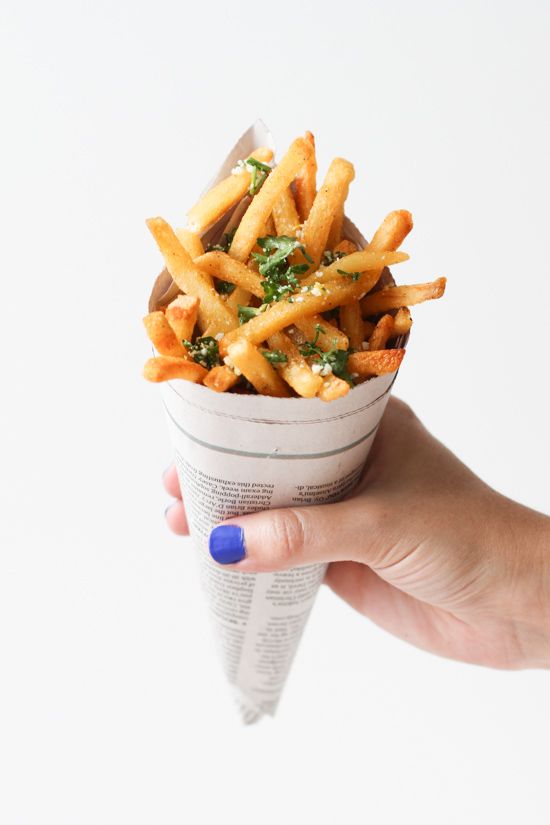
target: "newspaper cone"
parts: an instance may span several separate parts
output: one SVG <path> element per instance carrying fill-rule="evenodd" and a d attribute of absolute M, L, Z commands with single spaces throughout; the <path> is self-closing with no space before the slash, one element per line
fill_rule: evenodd
<path fill-rule="evenodd" d="M 207 539 L 212 528 L 224 519 L 264 509 L 334 502 L 346 496 L 358 481 L 389 397 L 395 374 L 374 378 L 357 387 L 345 397 L 326 404 L 319 399 L 279 398 L 231 393 L 218 394 L 202 386 L 179 380 L 162 384 L 162 394 L 169 425 L 180 483 L 184 494 L 191 536 L 199 552 L 202 581 L 210 608 L 215 635 L 227 678 L 233 688 L 244 723 L 253 723 L 264 714 L 274 714 L 309 614 L 325 572 L 326 564 L 317 564 L 277 573 L 251 574 L 225 570 L 210 558 Z M 272 145 L 271 137 L 260 120 L 241 137 L 210 185 L 227 175 L 239 159 L 246 159 L 258 145 Z M 174 286 L 166 270 L 158 277 L 150 301 L 151 311 L 164 303 Z M 366 241 L 347 218 L 343 234 L 364 247 Z M 218 239 L 221 223 L 204 234 L 207 241 Z M 387 270 L 381 282 L 392 280 Z"/>

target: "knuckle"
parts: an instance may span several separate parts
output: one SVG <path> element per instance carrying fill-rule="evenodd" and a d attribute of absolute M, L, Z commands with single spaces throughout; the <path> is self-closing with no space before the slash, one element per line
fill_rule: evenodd
<path fill-rule="evenodd" d="M 273 535 L 272 552 L 272 561 L 282 567 L 289 567 L 297 563 L 303 551 L 305 532 L 303 518 L 297 509 L 287 509 L 276 514 L 272 524 Z"/>

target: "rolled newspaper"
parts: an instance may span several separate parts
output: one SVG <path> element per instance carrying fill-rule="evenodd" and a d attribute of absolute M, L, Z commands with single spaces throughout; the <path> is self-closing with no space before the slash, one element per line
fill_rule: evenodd
<path fill-rule="evenodd" d="M 395 378 L 395 374 L 373 378 L 353 389 L 347 396 L 327 404 L 319 399 L 279 398 L 248 394 L 218 393 L 195 383 L 177 380 L 160 385 L 192 538 L 200 558 L 201 576 L 226 677 L 233 688 L 243 721 L 249 724 L 265 714 L 274 714 L 301 636 L 327 566 L 321 563 L 275 573 L 250 574 L 225 569 L 213 561 L 207 548 L 210 530 L 225 519 L 260 510 L 290 506 L 298 507 L 338 501 L 350 493 L 360 477 Z M 214 183 L 229 172 L 238 160 L 246 159 L 257 145 L 269 145 L 272 139 L 259 121 L 242 136 L 224 163 Z M 161 274 L 151 297 L 152 310 L 172 283 Z M 366 242 L 350 221 L 346 220 L 343 234 L 364 246 Z M 215 239 L 216 229 L 209 231 L 209 239 Z"/>

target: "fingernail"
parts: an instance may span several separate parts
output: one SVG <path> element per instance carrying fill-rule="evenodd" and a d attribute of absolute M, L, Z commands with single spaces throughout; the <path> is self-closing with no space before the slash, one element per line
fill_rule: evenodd
<path fill-rule="evenodd" d="M 177 501 L 173 501 L 167 506 L 164 512 L 165 519 L 167 517 L 170 510 L 178 503 Z"/>
<path fill-rule="evenodd" d="M 241 527 L 233 525 L 222 525 L 213 529 L 210 534 L 209 541 L 209 550 L 212 557 L 215 561 L 221 564 L 230 564 L 238 562 L 244 558 L 246 554 L 244 538 L 244 531 Z"/>

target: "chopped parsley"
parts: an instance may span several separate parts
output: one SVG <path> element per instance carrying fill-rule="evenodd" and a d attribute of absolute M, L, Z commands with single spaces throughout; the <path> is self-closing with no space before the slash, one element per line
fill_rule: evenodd
<path fill-rule="evenodd" d="M 279 301 L 293 293 L 299 285 L 297 275 L 304 274 L 313 262 L 298 239 L 288 236 L 267 236 L 256 239 L 263 253 L 251 253 L 258 264 L 259 273 L 263 276 L 262 287 L 264 291 L 263 303 L 268 304 L 275 301 Z M 287 258 L 299 249 L 309 263 L 290 265 Z"/>
<path fill-rule="evenodd" d="M 337 269 L 337 273 L 347 277 L 350 277 L 352 281 L 357 281 L 361 275 L 361 272 L 348 272 L 344 270 L 341 269 Z"/>
<path fill-rule="evenodd" d="M 209 369 L 220 364 L 218 341 L 214 338 L 210 336 L 196 338 L 195 344 L 185 339 L 182 342 L 195 362 L 207 369 Z"/>
<path fill-rule="evenodd" d="M 231 245 L 234 236 L 236 231 L 236 227 L 227 233 L 224 233 L 222 240 L 217 244 L 209 244 L 206 248 L 206 252 L 215 251 L 221 251 L 227 253 Z"/>
<path fill-rule="evenodd" d="M 288 363 L 288 358 L 286 354 L 279 350 L 275 349 L 273 350 L 262 350 L 263 355 L 271 364 L 284 363 Z"/>
<path fill-rule="evenodd" d="M 247 322 L 260 313 L 260 308 L 254 308 L 254 307 L 238 305 L 238 314 L 239 322 L 241 325 Z"/>
<path fill-rule="evenodd" d="M 353 380 L 347 370 L 347 361 L 350 354 L 350 350 L 337 349 L 334 345 L 329 351 L 324 351 L 317 345 L 319 334 L 327 332 L 320 324 L 316 324 L 316 332 L 313 341 L 305 343 L 300 349 L 301 354 L 305 357 L 311 357 L 316 365 L 320 366 L 319 375 L 327 375 L 331 373 L 345 380 L 351 387 L 355 386 Z"/>
<path fill-rule="evenodd" d="M 262 163 L 251 156 L 246 162 L 246 166 L 252 167 L 252 175 L 249 190 L 249 195 L 254 196 L 260 189 L 267 178 L 271 171 L 271 167 L 269 165 Z"/>

